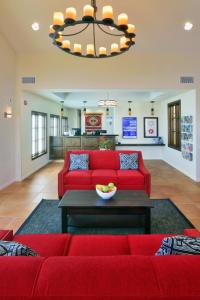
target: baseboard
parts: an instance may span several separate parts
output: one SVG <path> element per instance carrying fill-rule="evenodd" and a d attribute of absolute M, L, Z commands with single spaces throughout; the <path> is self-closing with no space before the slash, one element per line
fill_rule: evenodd
<path fill-rule="evenodd" d="M 180 169 L 176 167 L 168 161 L 164 159 L 162 159 L 163 161 L 169 165 L 183 174 L 191 179 L 196 182 L 198 182 L 197 178 L 192 177 L 191 175 L 181 169 Z"/>
<path fill-rule="evenodd" d="M 16 178 L 13 178 L 13 179 L 6 182 L 0 185 L 0 190 L 2 190 L 7 187 L 13 183 L 17 181 Z"/>
<path fill-rule="evenodd" d="M 50 163 L 51 163 L 51 160 L 50 160 L 46 162 L 42 164 L 42 165 L 35 169 L 31 171 L 26 173 L 26 174 L 22 176 L 21 181 L 22 181 L 28 177 L 32 175 L 44 167 Z"/>

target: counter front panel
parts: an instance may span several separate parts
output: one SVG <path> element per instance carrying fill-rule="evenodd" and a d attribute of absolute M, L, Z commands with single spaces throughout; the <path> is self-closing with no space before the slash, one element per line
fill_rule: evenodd
<path fill-rule="evenodd" d="M 95 150 L 99 149 L 99 145 L 100 139 L 102 135 L 101 136 L 80 136 L 68 137 L 64 136 L 56 137 L 50 136 L 50 145 L 49 150 L 50 148 L 50 154 L 49 158 L 52 159 L 63 159 L 65 158 L 65 154 L 67 150 L 82 150 L 80 149 L 87 150 Z M 103 135 L 106 139 L 109 139 L 111 144 L 111 149 L 115 150 L 116 139 L 116 135 Z"/>

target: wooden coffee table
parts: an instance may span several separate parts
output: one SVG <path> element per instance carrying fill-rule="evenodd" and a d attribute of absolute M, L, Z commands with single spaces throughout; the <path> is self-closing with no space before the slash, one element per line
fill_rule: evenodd
<path fill-rule="evenodd" d="M 112 199 L 105 201 L 100 198 L 97 194 L 95 190 L 71 190 L 67 191 L 60 202 L 58 207 L 61 208 L 62 222 L 62 232 L 65 233 L 67 232 L 68 222 L 68 215 L 114 215 L 143 215 L 145 218 L 145 233 L 151 233 L 151 208 L 153 208 L 153 202 L 149 199 L 147 194 L 143 191 L 125 190 L 118 190 L 114 197 Z"/>

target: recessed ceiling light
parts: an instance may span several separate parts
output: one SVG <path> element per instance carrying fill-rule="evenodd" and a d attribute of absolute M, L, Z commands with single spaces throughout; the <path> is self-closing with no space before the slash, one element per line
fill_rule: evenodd
<path fill-rule="evenodd" d="M 34 31 L 38 31 L 40 28 L 40 27 L 39 23 L 35 22 L 32 24 L 32 28 Z"/>
<path fill-rule="evenodd" d="M 193 28 L 193 24 L 190 22 L 186 22 L 184 25 L 184 29 L 187 31 L 189 31 Z"/>

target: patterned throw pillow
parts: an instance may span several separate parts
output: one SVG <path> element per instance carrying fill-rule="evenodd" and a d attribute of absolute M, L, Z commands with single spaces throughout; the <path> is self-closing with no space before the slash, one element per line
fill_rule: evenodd
<path fill-rule="evenodd" d="M 9 241 L 2 241 L 1 239 L 0 244 L 0 256 L 38 256 L 38 255 L 35 251 L 28 247 L 24 245 L 17 242 Z"/>
<path fill-rule="evenodd" d="M 70 170 L 88 170 L 88 163 L 89 159 L 88 154 L 70 154 Z"/>
<path fill-rule="evenodd" d="M 166 255 L 177 255 L 184 254 L 184 255 L 188 254 L 192 255 L 196 254 L 200 254 L 200 238 L 189 237 L 185 236 L 175 236 L 173 237 L 167 237 L 163 239 L 162 244 L 158 251 L 157 251 L 155 255 L 157 256 Z"/>
<path fill-rule="evenodd" d="M 138 153 L 129 154 L 125 154 L 121 153 L 119 154 L 120 156 L 120 169 L 123 170 L 137 170 L 138 168 Z"/>

